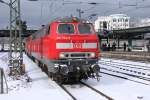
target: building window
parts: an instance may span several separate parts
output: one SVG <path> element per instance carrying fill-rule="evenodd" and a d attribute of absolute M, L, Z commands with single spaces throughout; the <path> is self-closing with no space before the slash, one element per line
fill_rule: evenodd
<path fill-rule="evenodd" d="M 107 30 L 107 22 L 105 20 L 103 23 L 103 28 L 106 28 Z"/>
<path fill-rule="evenodd" d="M 113 22 L 116 22 L 116 19 L 113 19 Z"/>
<path fill-rule="evenodd" d="M 125 22 L 128 22 L 128 19 L 125 19 Z"/>

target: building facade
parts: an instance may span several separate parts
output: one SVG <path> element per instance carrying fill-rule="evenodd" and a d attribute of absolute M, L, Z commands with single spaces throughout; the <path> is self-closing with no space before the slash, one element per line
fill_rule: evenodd
<path fill-rule="evenodd" d="M 98 17 L 98 18 L 95 22 L 95 28 L 97 32 L 101 31 L 102 30 L 106 30 L 104 29 L 109 30 L 113 30 L 124 29 L 129 28 L 130 18 L 130 17 L 124 14 L 112 14 L 114 15 L 106 16 L 102 16 Z"/>

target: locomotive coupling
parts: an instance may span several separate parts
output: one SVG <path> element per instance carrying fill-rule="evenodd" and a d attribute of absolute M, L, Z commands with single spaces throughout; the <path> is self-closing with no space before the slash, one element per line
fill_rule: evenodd
<path fill-rule="evenodd" d="M 94 64 L 90 67 L 92 68 L 93 72 L 98 73 L 100 72 L 100 66 L 98 64 Z"/>

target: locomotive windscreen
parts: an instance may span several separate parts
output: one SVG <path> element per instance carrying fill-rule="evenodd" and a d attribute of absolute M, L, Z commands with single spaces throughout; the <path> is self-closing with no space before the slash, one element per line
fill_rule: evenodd
<path fill-rule="evenodd" d="M 74 25 L 72 24 L 59 24 L 58 28 L 58 32 L 61 34 L 66 33 L 66 34 L 70 34 L 74 33 Z"/>
<path fill-rule="evenodd" d="M 82 23 L 78 25 L 78 29 L 80 34 L 90 34 L 94 33 L 94 31 L 91 24 L 83 23 Z"/>

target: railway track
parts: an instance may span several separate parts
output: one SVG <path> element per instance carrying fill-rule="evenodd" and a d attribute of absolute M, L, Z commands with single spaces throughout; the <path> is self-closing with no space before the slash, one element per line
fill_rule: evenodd
<path fill-rule="evenodd" d="M 100 98 L 99 100 L 114 100 L 114 99 L 102 92 L 98 90 L 83 82 L 79 82 L 78 86 L 79 85 L 82 85 L 83 88 L 83 85 L 85 89 L 85 87 L 91 90 L 89 91 L 92 92 L 88 94 L 91 94 L 93 92 L 94 92 L 101 97 Z M 66 87 L 68 86 L 58 84 L 73 100 L 79 100 L 78 96 L 79 98 L 79 96 L 71 92 L 70 92 L 69 88 Z M 78 91 L 80 92 L 82 88 L 79 89 L 78 87 Z M 89 93 L 86 91 L 84 91 L 84 93 Z M 78 94 L 81 95 L 83 94 Z M 71 85 L 70 84 L 70 86 L 71 86 Z M 76 95 L 76 96 L 75 97 L 75 95 Z M 85 98 L 86 100 L 86 97 Z M 102 98 L 104 99 L 101 99 Z"/>
<path fill-rule="evenodd" d="M 131 64 L 119 62 L 119 63 L 115 61 L 109 60 L 110 61 L 101 60 L 100 63 L 101 61 L 107 63 L 105 62 L 110 63 L 116 64 L 120 66 L 120 65 L 126 67 L 138 69 L 141 69 L 150 71 L 150 66 L 146 66 L 137 64 Z M 135 66 L 137 67 L 134 67 Z"/>
<path fill-rule="evenodd" d="M 127 77 L 122 76 L 114 74 L 112 74 L 108 72 L 101 71 L 100 73 L 104 74 L 115 77 L 127 80 L 132 81 L 136 83 L 138 83 L 150 86 L 150 84 L 149 84 L 135 80 L 131 79 Z"/>
<path fill-rule="evenodd" d="M 71 100 L 77 100 L 77 98 L 70 93 L 64 86 L 57 83 L 68 95 L 73 99 Z"/>
<path fill-rule="evenodd" d="M 129 65 L 127 66 L 119 63 L 115 63 L 106 61 L 100 61 L 100 64 L 104 66 L 108 66 L 106 67 L 101 67 L 101 71 L 102 69 L 101 73 L 103 73 L 114 76 L 118 76 L 116 77 L 120 76 L 120 78 L 126 79 L 132 81 L 140 83 L 147 85 L 150 85 L 150 73 L 149 69 L 141 68 L 132 67 L 135 65 L 129 66 Z M 134 78 L 146 81 L 147 82 L 143 82 L 132 79 L 133 78 Z M 130 76 L 130 80 L 129 78 Z M 119 75 L 116 75 L 117 74 Z"/>
<path fill-rule="evenodd" d="M 83 82 L 79 82 L 82 84 L 86 86 L 92 90 L 106 98 L 106 99 L 111 100 L 115 100 L 113 98 L 98 90 Z"/>
<path fill-rule="evenodd" d="M 116 70 L 115 70 L 111 68 L 112 69 L 108 68 L 110 69 L 102 67 L 101 68 L 101 69 L 109 71 L 118 73 L 122 74 L 133 77 L 138 78 L 143 80 L 148 81 L 150 82 L 150 78 L 145 77 L 132 74 L 123 72 Z M 140 73 L 141 73 L 141 72 L 140 71 Z"/>
<path fill-rule="evenodd" d="M 80 82 L 76 85 L 83 85 L 83 86 L 88 88 L 89 90 L 90 88 L 90 93 L 88 94 L 92 94 L 92 92 L 94 92 L 101 98 L 105 98 L 103 99 L 97 99 L 100 100 L 114 100 L 114 99 L 108 96 L 104 93 L 98 90 L 97 90 L 94 88 L 90 86 L 83 82 Z M 65 87 L 65 85 L 61 84 L 60 84 L 56 82 L 56 83 L 62 90 L 68 94 L 68 97 L 69 95 L 71 99 L 72 97 L 72 100 L 80 100 L 78 98 Z M 44 70 L 43 70 L 46 74 L 47 75 L 48 75 L 46 71 Z M 80 90 L 82 90 L 80 87 L 78 91 L 80 92 Z M 85 94 L 87 91 L 84 91 Z M 35 60 L 34 62 L 36 63 Z M 80 95 L 82 95 L 81 93 Z M 39 67 L 40 67 L 40 66 L 39 65 Z M 70 84 L 70 86 L 71 86 L 71 85 Z M 82 99 L 81 98 L 81 100 L 82 100 Z"/>
<path fill-rule="evenodd" d="M 149 80 L 150 80 L 150 69 L 141 68 L 130 66 L 125 65 L 117 63 L 109 62 L 109 63 L 104 61 L 102 62 L 101 60 L 100 64 L 105 65 L 107 65 L 107 68 L 114 70 L 116 70 L 118 72 L 123 73 L 127 75 L 131 75 L 129 76 L 134 75 L 132 76 L 140 78 L 144 80 L 146 80 L 144 79 Z"/>

